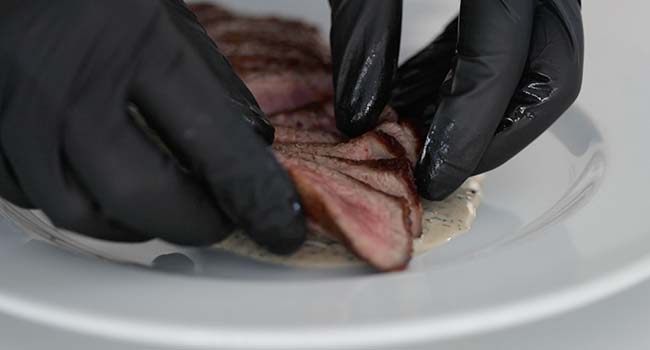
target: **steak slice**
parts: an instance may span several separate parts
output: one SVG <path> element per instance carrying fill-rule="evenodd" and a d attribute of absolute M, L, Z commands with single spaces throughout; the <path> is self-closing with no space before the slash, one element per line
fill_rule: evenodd
<path fill-rule="evenodd" d="M 304 130 L 275 126 L 275 143 L 293 143 L 316 144 L 336 144 L 344 142 L 344 138 L 338 134 L 326 131 Z"/>
<path fill-rule="evenodd" d="M 233 44 L 252 43 L 274 45 L 280 48 L 292 48 L 302 52 L 307 57 L 326 63 L 330 62 L 327 47 L 323 41 L 317 29 L 297 22 L 272 18 L 263 18 L 242 17 L 227 21 L 217 21 L 204 24 L 209 36 L 219 41 L 219 43 L 229 43 Z"/>
<path fill-rule="evenodd" d="M 332 65 L 329 50 L 317 28 L 300 22 L 272 17 L 243 16 L 218 6 L 203 3 L 190 5 L 200 22 L 256 98 L 260 106 L 276 129 L 274 151 L 278 159 L 290 174 L 302 199 L 310 229 L 339 238 L 357 255 L 378 269 L 386 271 L 404 268 L 410 259 L 412 252 L 412 239 L 422 232 L 422 207 L 414 183 L 412 169 L 421 145 L 413 130 L 398 120 L 397 115 L 391 108 L 386 108 L 379 119 L 381 124 L 374 130 L 349 141 L 337 130 L 332 103 L 333 89 L 331 74 Z"/>
<path fill-rule="evenodd" d="M 204 26 L 209 37 L 214 41 L 230 62 L 256 98 L 262 110 L 268 115 L 300 108 L 316 101 L 326 101 L 334 95 L 331 75 L 331 63 L 327 46 L 316 28 L 297 21 L 268 17 L 245 16 L 235 15 L 220 7 L 206 4 L 189 6 L 196 13 L 200 23 Z"/>
<path fill-rule="evenodd" d="M 328 72 L 332 69 L 320 60 L 305 55 L 299 50 L 289 47 L 284 48 L 266 43 L 247 42 L 240 44 L 236 44 L 220 41 L 219 47 L 233 65 L 238 73 L 244 78 L 253 76 L 263 73 L 267 75 L 271 72 L 300 72 L 304 74 L 309 74 L 315 72 Z"/>
<path fill-rule="evenodd" d="M 404 122 L 384 122 L 375 129 L 381 131 L 393 137 L 401 144 L 405 151 L 405 155 L 412 165 L 416 165 L 422 147 L 421 143 L 414 129 L 408 124 Z"/>
<path fill-rule="evenodd" d="M 383 271 L 401 270 L 407 265 L 412 253 L 412 236 L 409 230 L 409 208 L 404 199 L 374 190 L 367 185 L 341 173 L 310 161 L 294 158 L 289 158 L 281 154 L 277 154 L 278 159 L 287 170 L 296 185 L 308 218 L 332 236 L 343 241 L 353 252 L 376 268 Z"/>
<path fill-rule="evenodd" d="M 215 39 L 221 50 L 230 60 L 239 74 L 246 75 L 250 72 L 261 72 L 268 73 L 282 71 L 300 71 L 306 74 L 315 70 L 330 72 L 331 66 L 325 45 L 320 42 L 319 37 L 312 38 L 312 43 L 307 44 L 297 43 L 285 40 L 274 40 L 270 38 L 245 36 L 245 33 L 228 33 L 214 34 L 215 30 L 208 27 L 208 34 Z"/>
<path fill-rule="evenodd" d="M 325 130 L 339 133 L 336 124 L 336 120 L 334 116 L 334 111 L 333 102 L 331 101 L 313 103 L 303 108 L 276 114 L 269 117 L 271 123 L 275 126 L 282 126 L 299 129 L 314 130 Z M 379 117 L 380 123 L 388 123 L 390 122 L 397 123 L 398 118 L 395 112 L 388 106 Z M 386 130 L 378 129 L 392 135 L 393 131 L 392 128 L 387 127 Z"/>
<path fill-rule="evenodd" d="M 235 18 L 234 14 L 223 7 L 208 3 L 191 3 L 193 4 L 188 4 L 188 8 L 197 16 L 197 20 L 205 26 L 207 24 L 212 22 L 217 21 L 221 22 L 231 20 Z"/>
<path fill-rule="evenodd" d="M 273 146 L 278 152 L 288 152 L 294 154 L 312 154 L 354 160 L 363 160 L 392 159 L 404 156 L 404 150 L 400 144 L 392 137 L 380 131 L 371 131 L 347 142 L 334 145 L 322 144 L 278 144 Z"/>
<path fill-rule="evenodd" d="M 393 196 L 404 198 L 407 202 L 409 209 L 410 232 L 415 237 L 419 237 L 422 232 L 422 220 L 423 208 L 414 182 L 413 173 L 409 161 L 403 158 L 378 160 L 357 161 L 302 153 L 288 153 L 282 153 L 291 158 L 299 158 L 311 161 L 349 176 L 368 185 L 376 190 L 381 191 Z"/>
<path fill-rule="evenodd" d="M 242 78 L 256 99 L 262 110 L 268 115 L 279 113 L 285 111 L 295 110 L 313 103 L 316 101 L 324 101 L 330 99 L 333 94 L 333 84 L 331 78 L 331 73 L 327 72 L 315 71 L 304 74 L 294 71 L 286 71 L 284 72 L 243 74 Z M 283 92 L 278 95 L 278 91 Z"/>
<path fill-rule="evenodd" d="M 391 107 L 387 105 L 380 115 L 378 119 L 380 123 L 387 122 L 397 122 L 399 119 L 399 117 L 395 110 Z"/>
<path fill-rule="evenodd" d="M 260 38 L 267 38 L 270 40 L 282 40 L 290 42 L 305 43 L 314 38 L 320 38 L 320 33 L 317 27 L 298 20 L 282 17 L 253 15 L 247 14 L 238 14 L 234 15 L 225 8 L 214 5 L 195 5 L 190 8 L 196 11 L 197 17 L 201 18 L 205 18 L 205 13 L 220 13 L 231 14 L 231 20 L 218 23 L 207 21 L 202 22 L 206 28 L 215 25 L 219 25 L 217 34 L 226 33 L 242 34 L 241 35 Z"/>
<path fill-rule="evenodd" d="M 269 120 L 273 126 L 278 126 L 304 130 L 312 130 L 327 131 L 337 133 L 336 122 L 333 115 L 333 106 L 329 103 L 313 103 L 306 107 L 291 111 L 281 113 L 269 116 Z"/>

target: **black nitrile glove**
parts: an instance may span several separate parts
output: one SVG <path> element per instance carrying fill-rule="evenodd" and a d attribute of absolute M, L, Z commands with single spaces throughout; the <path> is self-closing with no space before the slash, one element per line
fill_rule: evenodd
<path fill-rule="evenodd" d="M 439 200 L 446 197 L 462 184 L 467 177 L 490 170 L 502 164 L 522 150 L 549 127 L 576 99 L 582 83 L 584 44 L 579 0 L 461 0 L 460 14 L 434 42 L 398 69 L 395 79 L 390 103 L 401 115 L 425 120 L 428 131 L 424 150 L 416 172 L 416 177 L 421 194 L 426 198 Z M 393 15 L 389 16 L 376 9 L 383 1 L 361 2 L 332 0 L 334 18 L 332 31 L 334 62 L 345 62 L 335 67 L 337 95 L 337 120 L 341 129 L 351 134 L 361 133 L 375 125 L 377 112 L 388 102 L 386 81 L 393 73 L 393 64 L 385 64 L 383 71 L 375 58 L 381 57 L 383 62 L 393 62 L 398 53 L 397 45 L 386 43 L 386 38 L 399 42 L 390 31 L 399 32 L 400 10 L 393 8 L 398 1 L 384 0 L 384 11 L 392 11 Z M 352 18 L 346 9 L 360 13 L 373 10 L 379 14 L 366 21 L 347 22 L 338 18 Z M 364 94 L 349 94 L 351 87 L 365 82 L 374 82 L 365 86 Z M 369 61 L 371 69 L 364 69 Z"/>
<path fill-rule="evenodd" d="M 290 253 L 304 241 L 306 228 L 297 193 L 288 176 L 274 158 L 267 143 L 273 140 L 273 131 L 249 92 L 188 10 L 177 0 L 11 0 L 0 3 L 0 195 L 18 205 L 42 209 L 57 226 L 107 240 L 136 241 L 158 238 L 185 245 L 207 245 L 222 239 L 236 227 L 243 228 L 257 242 L 278 253 Z M 176 157 L 171 157 L 138 126 L 128 112 L 130 106 L 135 106 Z"/>
<path fill-rule="evenodd" d="M 335 97 L 334 97 L 337 128 L 349 136 L 357 136 L 375 127 L 379 117 L 390 97 L 392 84 L 397 68 L 400 48 L 402 13 L 402 0 L 329 0 L 331 8 L 331 31 L 330 39 L 334 77 Z"/>

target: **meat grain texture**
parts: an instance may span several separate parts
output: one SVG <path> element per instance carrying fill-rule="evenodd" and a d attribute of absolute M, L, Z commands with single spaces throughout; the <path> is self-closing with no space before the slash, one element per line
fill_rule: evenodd
<path fill-rule="evenodd" d="M 347 139 L 337 130 L 331 101 L 333 94 L 329 51 L 320 34 L 315 28 L 301 22 L 270 17 L 241 16 L 217 6 L 206 4 L 195 4 L 190 6 L 199 20 L 245 82 L 276 129 L 276 138 L 273 147 L 277 158 L 290 174 L 300 194 L 310 226 L 325 234 L 342 242 L 359 257 L 382 272 L 406 268 L 412 254 L 413 239 L 422 233 L 422 208 L 413 177 L 413 168 L 421 147 L 421 141 L 412 126 L 399 120 L 393 109 L 386 109 L 377 128 L 354 139 Z"/>

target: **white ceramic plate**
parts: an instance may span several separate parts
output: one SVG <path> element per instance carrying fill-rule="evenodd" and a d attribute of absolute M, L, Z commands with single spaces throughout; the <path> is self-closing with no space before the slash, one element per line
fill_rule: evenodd
<path fill-rule="evenodd" d="M 650 6 L 630 0 L 613 4 L 602 1 L 585 4 L 587 55 L 585 83 L 579 102 L 547 133 L 516 159 L 487 176 L 483 201 L 473 231 L 415 260 L 406 272 L 376 275 L 361 269 L 315 271 L 273 267 L 214 252 L 181 249 L 157 242 L 136 246 L 108 244 L 50 231 L 31 216 L 21 216 L 5 205 L 2 212 L 21 227 L 18 231 L 8 226 L 8 219 L 0 223 L 0 313 L 73 331 L 145 344 L 218 348 L 323 348 L 335 346 L 403 346 L 502 328 L 563 312 L 595 301 L 633 285 L 650 275 L 650 226 L 648 222 L 650 165 L 645 154 L 650 147 L 647 111 L 650 52 L 642 26 Z M 457 1 L 408 1 L 404 45 L 406 54 L 429 40 L 452 14 Z M 327 11 L 324 1 L 231 1 L 237 7 L 301 16 L 326 23 Z M 126 263 L 122 264 L 72 252 L 80 250 Z M 27 240 L 22 231 L 51 240 Z M 49 243 L 70 248 L 65 251 Z"/>

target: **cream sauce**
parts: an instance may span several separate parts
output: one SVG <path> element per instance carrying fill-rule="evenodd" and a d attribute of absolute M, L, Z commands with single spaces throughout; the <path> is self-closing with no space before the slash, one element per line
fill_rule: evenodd
<path fill-rule="evenodd" d="M 443 201 L 437 202 L 422 200 L 424 210 L 423 219 L 423 233 L 421 237 L 414 240 L 414 255 L 422 254 L 438 246 L 445 244 L 455 237 L 468 231 L 475 219 L 477 209 L 480 203 L 481 193 L 482 176 L 478 176 L 469 179 L 455 192 Z M 272 254 L 257 245 L 241 233 L 236 233 L 213 247 L 265 262 L 281 264 L 295 267 L 316 268 L 329 268 L 350 266 L 363 264 L 364 263 L 340 243 L 327 237 L 319 235 L 310 235 L 303 246 L 297 252 L 290 256 L 280 256 Z"/>

